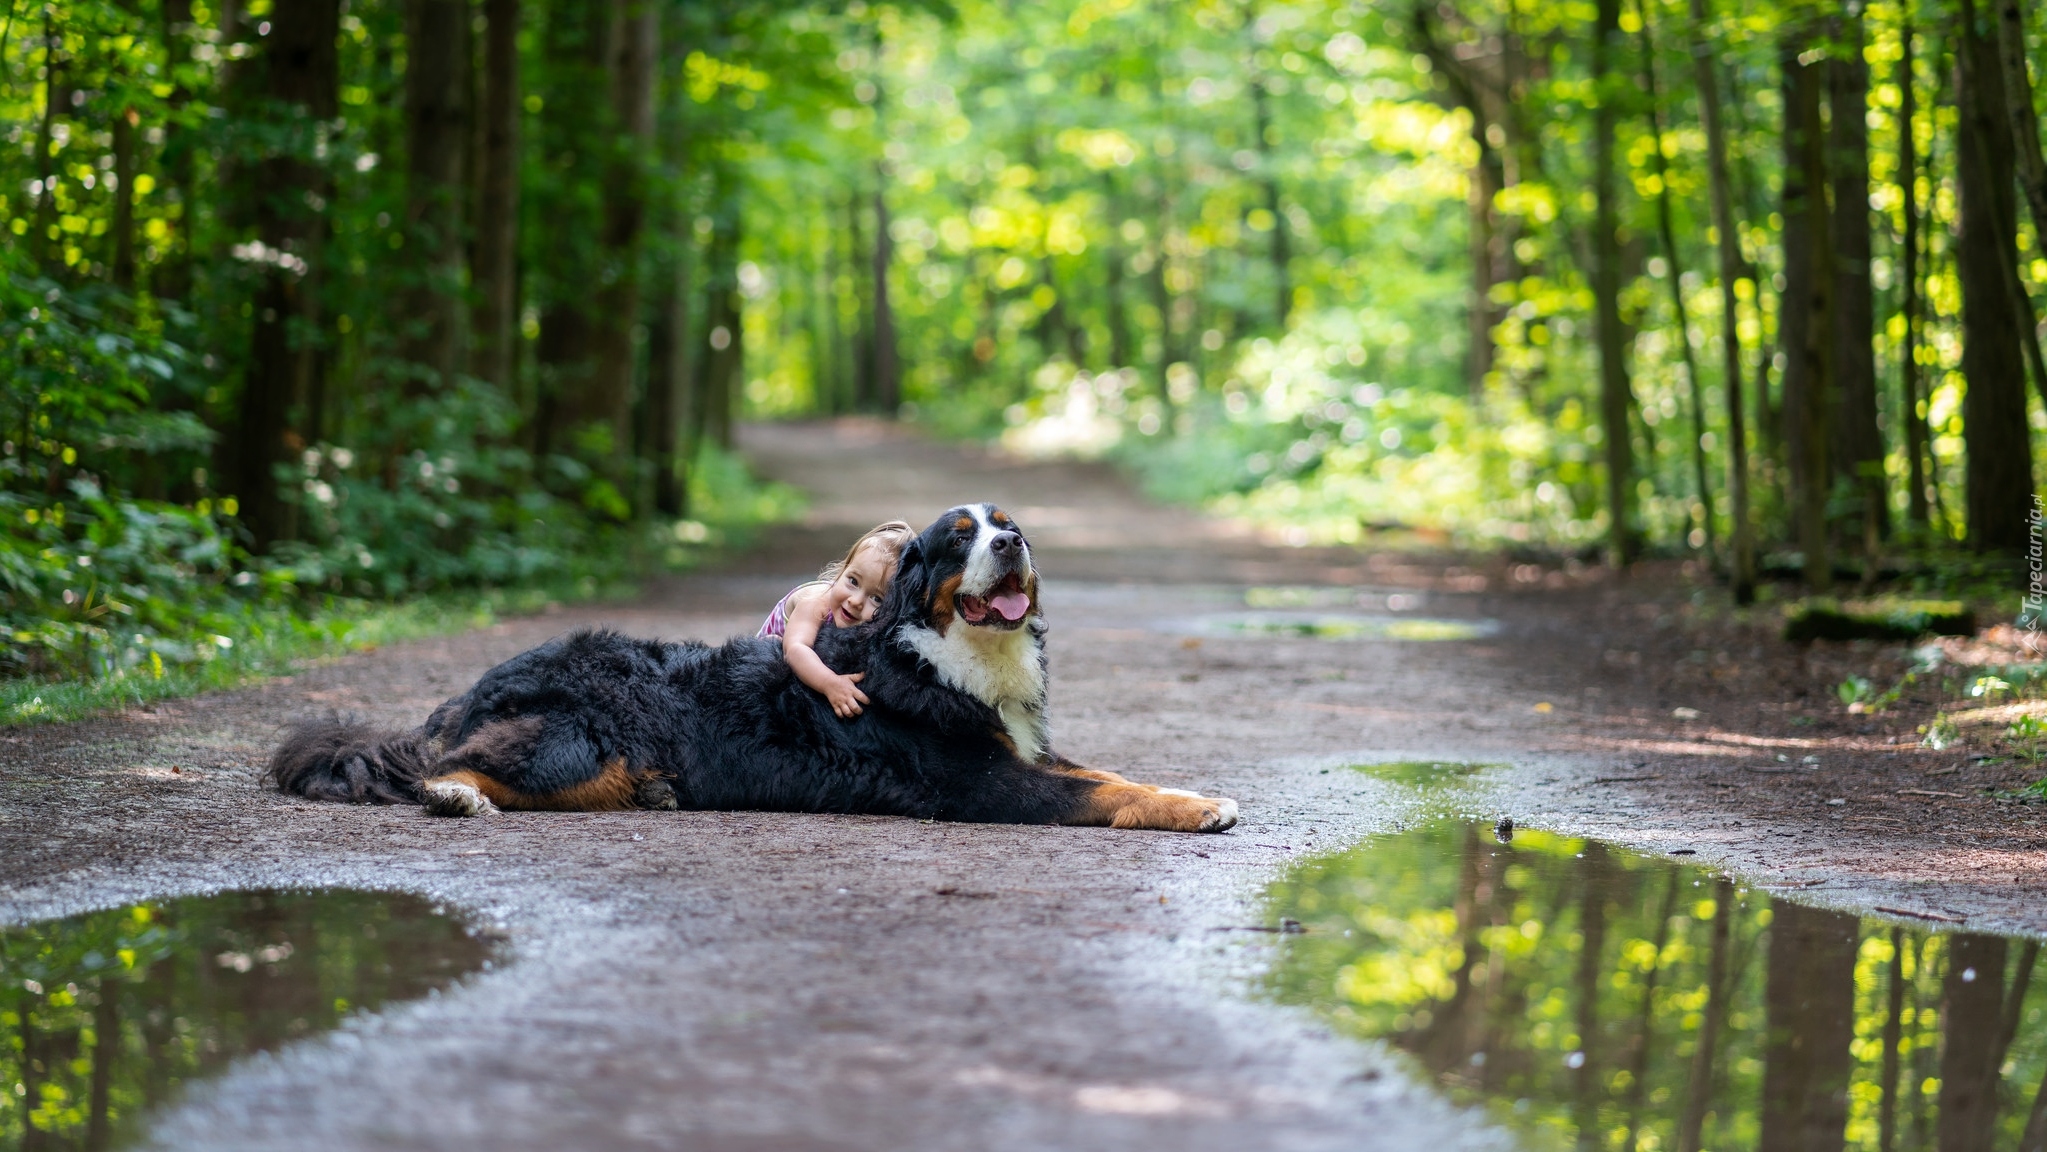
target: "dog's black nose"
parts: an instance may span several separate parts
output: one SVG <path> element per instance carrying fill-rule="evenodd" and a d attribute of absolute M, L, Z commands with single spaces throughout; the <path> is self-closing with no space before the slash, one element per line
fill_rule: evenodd
<path fill-rule="evenodd" d="M 992 552 L 998 555 L 1006 555 L 1017 549 L 1021 543 L 1021 538 L 1017 533 L 1005 531 L 994 536 L 991 540 L 989 546 Z"/>

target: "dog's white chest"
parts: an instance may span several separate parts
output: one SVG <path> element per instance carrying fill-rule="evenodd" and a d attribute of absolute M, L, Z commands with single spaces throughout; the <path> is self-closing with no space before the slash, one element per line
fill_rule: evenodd
<path fill-rule="evenodd" d="M 1001 633 L 956 625 L 943 634 L 921 627 L 905 628 L 902 633 L 909 646 L 933 667 L 942 681 L 983 701 L 998 712 L 1021 760 L 1036 762 L 1044 753 L 1048 742 L 1043 715 L 1046 695 L 1044 667 L 1039 654 L 1040 639 L 1029 626 Z"/>

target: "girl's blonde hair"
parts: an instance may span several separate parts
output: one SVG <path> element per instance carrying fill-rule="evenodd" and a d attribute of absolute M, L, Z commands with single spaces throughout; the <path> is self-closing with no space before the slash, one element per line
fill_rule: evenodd
<path fill-rule="evenodd" d="M 826 566 L 819 574 L 819 579 L 827 582 L 836 580 L 837 576 L 850 564 L 862 549 L 872 543 L 885 549 L 893 561 L 916 534 L 916 530 L 909 523 L 899 520 L 891 520 L 868 530 L 855 542 L 842 559 Z"/>

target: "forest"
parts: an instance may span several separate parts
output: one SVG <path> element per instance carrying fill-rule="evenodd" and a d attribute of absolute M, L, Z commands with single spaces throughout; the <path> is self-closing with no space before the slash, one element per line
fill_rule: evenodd
<path fill-rule="evenodd" d="M 0 261 L 0 599 L 7 677 L 163 680 L 298 631 L 344 630 L 353 605 L 686 563 L 701 546 L 787 510 L 791 496 L 756 484 L 730 454 L 735 420 L 860 412 L 1030 451 L 1113 457 L 1161 496 L 1267 522 L 1290 543 L 1354 544 L 1385 532 L 1623 564 L 1649 554 L 1706 560 L 1743 604 L 1773 577 L 1816 590 L 1967 556 L 2017 557 L 2033 539 L 2034 446 L 2047 428 L 2037 306 L 2047 285 L 2047 186 L 2033 62 L 2043 58 L 2041 17 L 2018 0 L 1588 0 L 1055 0 L 786 4 L 605 0 L 9 0 L 0 32 Z"/>

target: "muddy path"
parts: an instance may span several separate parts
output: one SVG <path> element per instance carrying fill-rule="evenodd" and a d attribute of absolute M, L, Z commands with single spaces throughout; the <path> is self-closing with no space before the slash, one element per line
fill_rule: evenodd
<path fill-rule="evenodd" d="M 253 1059 L 187 1091 L 152 1130 L 161 1145 L 197 1148 L 1386 1148 L 1499 1146 L 1503 1136 L 1397 1072 L 1384 1055 L 1260 997 L 1259 980 L 1281 937 L 1224 930 L 1258 924 L 1262 888 L 1292 862 L 1399 824 L 1398 798 L 1343 765 L 1403 759 L 1486 761 L 1465 807 L 1712 863 L 1844 909 L 1902 908 L 1985 929 L 2047 931 L 2041 833 L 2030 816 L 1978 796 L 1996 770 L 1899 741 L 1902 721 L 1848 723 L 1814 694 L 1830 659 L 1686 620 L 1692 590 L 1674 570 L 1645 570 L 1627 584 L 1454 557 L 1270 547 L 1249 529 L 1146 503 L 1103 467 L 1025 463 L 855 422 L 748 429 L 745 446 L 762 470 L 815 492 L 811 516 L 719 569 L 663 583 L 632 605 L 582 607 L 338 660 L 270 684 L 97 720 L 0 734 L 0 924 L 226 888 L 338 886 L 401 890 L 448 902 L 503 938 L 506 961 L 437 996 L 391 1007 Z M 411 810 L 310 804 L 262 791 L 255 775 L 283 721 L 332 708 L 407 727 L 491 664 L 572 626 L 601 622 L 639 634 L 714 639 L 753 629 L 774 599 L 872 522 L 984 498 L 1003 503 L 1032 537 L 1052 622 L 1054 743 L 1074 759 L 1240 801 L 1242 824 L 1215 837 L 755 813 L 528 814 L 443 822 Z M 1368 620 L 1366 633 L 1313 634 L 1330 613 Z"/>

